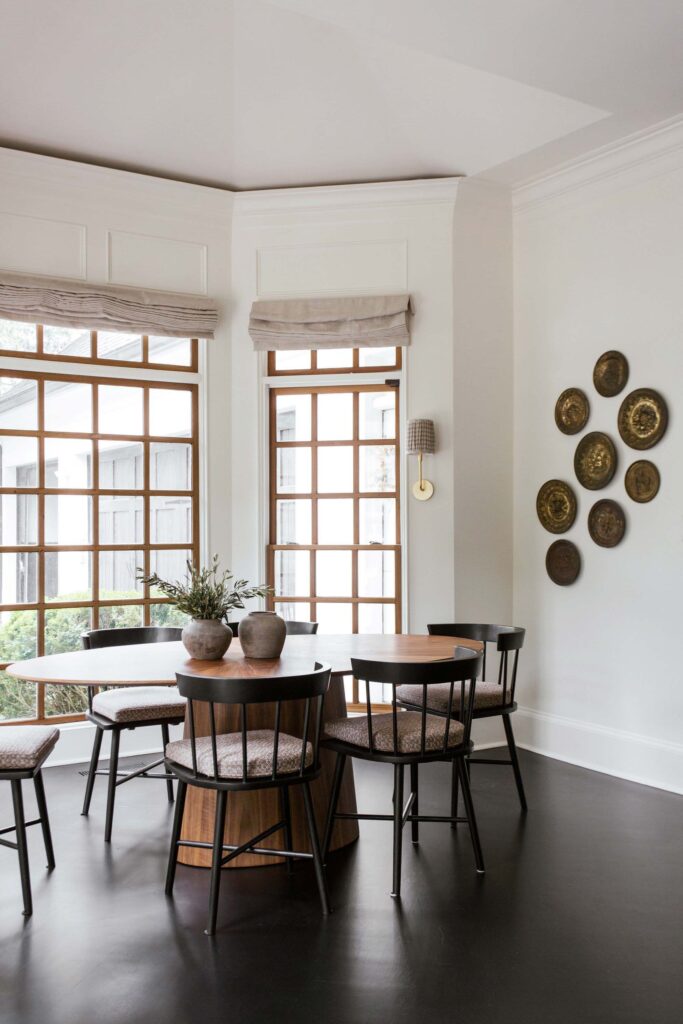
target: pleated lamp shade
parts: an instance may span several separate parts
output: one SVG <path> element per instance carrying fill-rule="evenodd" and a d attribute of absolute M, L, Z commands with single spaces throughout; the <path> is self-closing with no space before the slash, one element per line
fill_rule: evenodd
<path fill-rule="evenodd" d="M 407 454 L 431 453 L 435 453 L 435 434 L 433 421 L 428 419 L 413 419 L 408 422 L 407 430 L 406 449 Z"/>

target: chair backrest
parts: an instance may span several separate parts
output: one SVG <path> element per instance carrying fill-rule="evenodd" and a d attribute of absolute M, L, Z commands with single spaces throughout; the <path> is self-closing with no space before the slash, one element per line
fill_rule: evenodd
<path fill-rule="evenodd" d="M 317 633 L 318 629 L 318 622 L 286 620 L 286 627 L 287 635 L 313 635 Z"/>
<path fill-rule="evenodd" d="M 176 641 L 181 639 L 182 628 L 174 627 L 142 626 L 144 627 L 131 627 L 96 629 L 85 632 L 80 636 L 84 650 L 108 647 Z"/>
<path fill-rule="evenodd" d="M 225 625 L 230 628 L 233 635 L 233 638 L 238 636 L 239 624 L 238 620 L 233 622 L 225 622 Z"/>
<path fill-rule="evenodd" d="M 331 669 L 329 665 L 315 662 L 311 671 L 295 675 L 258 678 L 217 678 L 180 673 L 176 674 L 178 689 L 187 702 L 193 770 L 195 777 L 199 774 L 197 767 L 196 705 L 207 705 L 212 751 L 213 778 L 218 778 L 218 762 L 215 705 L 238 705 L 240 709 L 240 722 L 242 765 L 242 782 L 249 782 L 247 735 L 249 731 L 249 705 L 266 703 L 274 705 L 272 770 L 268 777 L 276 782 L 284 773 L 291 777 L 291 772 L 283 773 L 278 771 L 278 752 L 281 734 L 282 706 L 292 701 L 305 701 L 297 775 L 302 778 L 319 772 L 319 751 L 325 695 L 329 687 Z M 312 744 L 312 760 L 307 764 L 307 743 Z"/>
<path fill-rule="evenodd" d="M 429 753 L 445 753 L 449 745 L 449 733 L 452 720 L 460 720 L 464 727 L 463 744 L 469 743 L 477 677 L 482 663 L 482 654 L 456 647 L 453 659 L 428 662 L 385 662 L 351 658 L 354 679 L 365 683 L 368 744 L 371 752 L 376 752 L 373 736 L 372 709 L 369 683 L 374 682 L 392 686 L 391 714 L 392 718 L 392 756 L 400 755 L 399 740 L 399 716 L 400 712 L 397 706 L 397 687 L 404 685 L 420 685 L 422 689 L 422 704 L 420 713 L 420 757 L 427 753 L 426 740 L 427 720 L 433 724 L 435 720 L 428 710 L 428 686 L 437 684 L 450 683 L 450 689 L 441 747 L 436 751 L 430 748 Z M 459 684 L 459 702 L 457 713 L 453 715 L 453 701 L 456 684 Z"/>
<path fill-rule="evenodd" d="M 473 623 L 447 623 L 445 624 L 429 624 L 427 628 L 430 635 L 449 636 L 481 641 L 484 645 L 482 672 L 482 679 L 486 679 L 487 649 L 489 644 L 495 644 L 499 654 L 498 675 L 497 680 L 503 689 L 503 705 L 512 702 L 515 698 L 519 653 L 524 643 L 525 629 L 520 627 Z M 508 658 L 512 652 L 512 659 Z"/>

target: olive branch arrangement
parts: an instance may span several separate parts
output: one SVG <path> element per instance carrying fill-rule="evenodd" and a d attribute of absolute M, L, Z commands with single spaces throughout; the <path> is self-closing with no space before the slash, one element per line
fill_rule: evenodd
<path fill-rule="evenodd" d="M 187 578 L 185 582 L 164 580 L 155 573 L 146 576 L 143 569 L 138 568 L 136 574 L 137 580 L 155 589 L 174 604 L 180 612 L 189 615 L 192 619 L 221 620 L 226 618 L 230 610 L 236 608 L 244 608 L 244 601 L 259 597 L 264 597 L 273 592 L 272 588 L 266 585 L 248 586 L 248 581 L 244 579 L 236 579 L 228 569 L 220 573 L 218 555 L 214 555 L 210 567 L 195 568 L 189 560 L 187 564 Z"/>

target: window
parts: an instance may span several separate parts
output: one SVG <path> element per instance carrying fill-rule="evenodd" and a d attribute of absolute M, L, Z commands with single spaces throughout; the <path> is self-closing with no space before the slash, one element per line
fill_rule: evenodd
<path fill-rule="evenodd" d="M 268 353 L 268 372 L 270 376 L 287 376 L 303 374 L 358 373 L 379 372 L 401 369 L 401 349 L 392 347 L 370 347 L 359 349 L 348 348 L 313 350 L 281 350 Z"/>
<path fill-rule="evenodd" d="M 138 379 L 130 372 L 113 377 L 45 372 L 32 368 L 0 375 L 0 720 L 69 720 L 79 716 L 86 705 L 86 692 L 76 687 L 31 686 L 10 678 L 4 670 L 10 661 L 80 649 L 80 633 L 89 628 L 150 624 L 174 624 L 181 621 L 175 608 L 136 581 L 138 567 L 173 578 L 183 578 L 186 560 L 197 560 L 199 545 L 198 527 L 197 384 L 165 379 Z M 38 346 L 47 342 L 49 328 L 32 328 L 34 339 L 24 333 L 8 332 L 15 346 L 21 338 Z M 87 353 L 102 351 L 103 338 L 86 332 L 85 361 L 98 362 Z M 196 342 L 172 339 L 173 345 L 191 354 Z M 179 359 L 172 346 L 153 353 Z M 145 357 L 152 357 L 152 338 L 141 347 Z M 105 335 L 106 351 L 123 352 Z M 0 336 L 8 338 L 7 324 L 0 323 Z M 71 351 L 78 340 L 72 337 L 66 347 Z"/>

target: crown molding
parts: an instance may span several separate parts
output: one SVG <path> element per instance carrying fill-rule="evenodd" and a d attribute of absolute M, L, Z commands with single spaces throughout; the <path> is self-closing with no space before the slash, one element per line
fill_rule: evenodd
<path fill-rule="evenodd" d="M 594 151 L 586 156 L 559 166 L 550 173 L 521 183 L 513 188 L 512 197 L 514 213 L 525 213 L 552 201 L 561 199 L 580 189 L 611 183 L 617 176 L 631 181 L 644 180 L 664 174 L 683 166 L 683 115 L 652 126 Z"/>
<path fill-rule="evenodd" d="M 319 186 L 238 192 L 234 194 L 234 216 L 259 215 L 263 213 L 342 209 L 355 207 L 382 206 L 397 204 L 418 204 L 455 203 L 459 185 L 464 179 L 460 177 L 422 179 L 329 186 Z"/>

